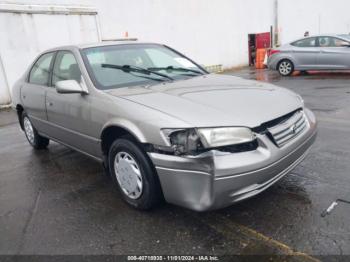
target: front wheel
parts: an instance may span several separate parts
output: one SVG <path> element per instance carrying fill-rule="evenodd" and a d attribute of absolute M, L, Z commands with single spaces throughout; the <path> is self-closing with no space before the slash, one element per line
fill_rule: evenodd
<path fill-rule="evenodd" d="M 294 67 L 293 63 L 289 60 L 285 59 L 287 60 L 282 60 L 278 65 L 278 72 L 283 76 L 290 76 L 294 71 Z"/>
<path fill-rule="evenodd" d="M 158 205 L 163 199 L 162 193 L 159 181 L 153 165 L 150 160 L 140 147 L 134 141 L 122 138 L 114 141 L 110 148 L 108 156 L 108 160 L 111 177 L 115 185 L 119 190 L 125 202 L 137 209 L 145 210 L 150 209 Z"/>
<path fill-rule="evenodd" d="M 33 125 L 28 116 L 24 113 L 23 112 L 22 118 L 23 128 L 27 139 L 30 144 L 36 149 L 44 149 L 48 146 L 49 142 L 49 139 L 39 135 L 39 134 Z"/>

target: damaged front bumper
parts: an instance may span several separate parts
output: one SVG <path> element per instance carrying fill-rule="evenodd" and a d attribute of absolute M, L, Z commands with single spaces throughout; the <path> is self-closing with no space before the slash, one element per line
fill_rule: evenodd
<path fill-rule="evenodd" d="M 257 134 L 258 148 L 253 151 L 237 153 L 227 153 L 214 150 L 195 156 L 179 156 L 154 153 L 149 153 L 157 171 L 165 198 L 167 202 L 182 206 L 197 211 L 203 211 L 221 208 L 228 206 L 234 203 L 251 197 L 265 190 L 284 176 L 303 160 L 306 155 L 308 150 L 316 138 L 317 128 L 316 120 L 312 112 L 306 109 L 304 114 L 308 120 L 308 127 L 301 133 L 291 141 L 282 147 L 278 147 L 266 134 Z"/>

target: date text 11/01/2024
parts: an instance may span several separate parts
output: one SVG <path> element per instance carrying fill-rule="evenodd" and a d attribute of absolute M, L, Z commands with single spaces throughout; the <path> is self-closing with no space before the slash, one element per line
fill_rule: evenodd
<path fill-rule="evenodd" d="M 219 261 L 219 258 L 216 256 L 207 255 L 189 256 L 185 256 L 167 255 L 165 256 L 161 255 L 159 256 L 156 255 L 152 256 L 128 256 L 127 259 L 129 261 Z"/>

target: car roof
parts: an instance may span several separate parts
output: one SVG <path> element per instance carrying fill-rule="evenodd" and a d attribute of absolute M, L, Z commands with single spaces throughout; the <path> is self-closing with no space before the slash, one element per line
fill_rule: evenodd
<path fill-rule="evenodd" d="M 303 37 L 298 39 L 291 42 L 289 43 L 292 43 L 305 39 L 319 37 L 335 37 L 343 39 L 347 41 L 349 41 L 350 39 L 350 34 L 320 34 L 316 35 L 311 35 L 307 37 Z"/>
<path fill-rule="evenodd" d="M 52 48 L 45 51 L 43 52 L 47 52 L 61 50 L 67 50 L 82 49 L 96 47 L 110 46 L 117 45 L 130 45 L 149 44 L 158 44 L 160 43 L 147 42 L 143 42 L 127 40 L 121 40 L 117 41 L 105 41 L 92 43 L 88 43 L 73 45 L 57 46 L 59 47 Z"/>
<path fill-rule="evenodd" d="M 342 39 L 346 38 L 345 39 L 350 37 L 350 35 L 348 34 L 318 34 L 320 35 L 310 36 L 313 37 L 327 37 L 327 36 L 331 37 L 344 38 Z"/>

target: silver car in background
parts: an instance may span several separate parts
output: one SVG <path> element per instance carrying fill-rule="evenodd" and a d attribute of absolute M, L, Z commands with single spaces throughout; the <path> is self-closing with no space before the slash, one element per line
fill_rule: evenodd
<path fill-rule="evenodd" d="M 283 76 L 289 76 L 295 71 L 320 70 L 350 70 L 350 35 L 320 35 L 318 36 L 314 36 L 301 39 L 272 50 L 271 51 L 268 61 L 268 69 L 276 70 Z"/>
<path fill-rule="evenodd" d="M 125 201 L 137 209 L 150 209 L 164 199 L 168 202 L 199 211 L 221 208 L 258 194 L 279 180 L 303 160 L 316 137 L 316 120 L 314 114 L 306 108 L 300 96 L 284 88 L 226 75 L 211 74 L 193 61 L 173 49 L 161 44 L 130 42 L 108 42 L 91 45 L 68 46 L 51 49 L 40 54 L 13 88 L 13 102 L 19 118 L 19 123 L 31 145 L 36 149 L 45 149 L 52 139 L 102 163 Z"/>

